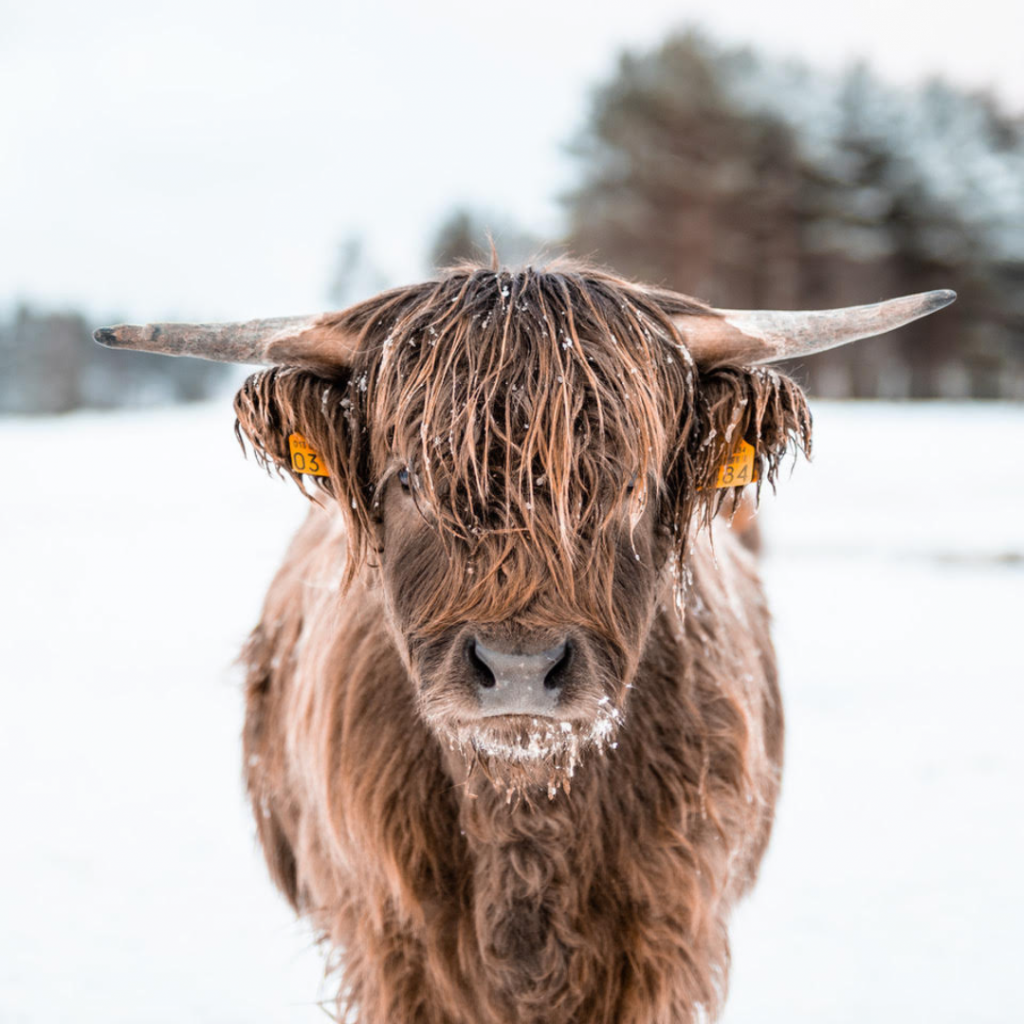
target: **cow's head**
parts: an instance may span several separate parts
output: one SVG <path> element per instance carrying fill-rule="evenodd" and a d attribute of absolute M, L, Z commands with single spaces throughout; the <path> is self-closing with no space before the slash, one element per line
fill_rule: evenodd
<path fill-rule="evenodd" d="M 544 271 L 462 267 L 434 281 L 389 292 L 337 314 L 230 325 L 153 325 L 97 331 L 102 344 L 274 366 L 248 380 L 235 400 L 239 427 L 261 457 L 301 479 L 289 459 L 289 435 L 299 432 L 318 454 L 330 476 L 314 478 L 348 521 L 348 578 L 380 590 L 392 637 L 408 668 L 423 715 L 438 736 L 506 787 L 566 783 L 580 754 L 613 742 L 657 605 L 684 585 L 685 548 L 692 529 L 710 518 L 728 491 L 715 486 L 719 468 L 741 441 L 752 446 L 758 481 L 770 480 L 790 441 L 807 447 L 811 422 L 799 387 L 760 365 L 884 332 L 948 304 L 953 293 L 935 292 L 847 310 L 794 313 L 715 310 L 675 293 L 648 289 L 590 269 L 563 264 Z"/>

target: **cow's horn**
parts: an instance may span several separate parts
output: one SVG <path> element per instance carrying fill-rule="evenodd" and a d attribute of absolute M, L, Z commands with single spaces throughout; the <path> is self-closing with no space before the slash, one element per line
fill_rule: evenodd
<path fill-rule="evenodd" d="M 809 355 L 890 331 L 943 308 L 955 300 L 957 294 L 951 290 L 935 290 L 867 305 L 827 310 L 803 311 L 773 311 L 716 309 L 714 315 L 681 315 L 673 318 L 698 366 L 706 367 L 730 363 L 750 365 Z"/>
<path fill-rule="evenodd" d="M 207 324 L 161 323 L 142 325 L 120 325 L 96 330 L 94 339 L 104 346 L 177 356 L 190 356 L 214 361 L 249 364 L 310 366 L 329 367 L 348 364 L 355 346 L 353 340 L 334 323 L 336 315 L 321 314 L 308 316 L 262 319 L 244 322 Z"/>

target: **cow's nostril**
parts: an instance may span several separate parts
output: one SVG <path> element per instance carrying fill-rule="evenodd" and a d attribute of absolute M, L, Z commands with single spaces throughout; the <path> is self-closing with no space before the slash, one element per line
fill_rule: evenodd
<path fill-rule="evenodd" d="M 564 684 L 565 677 L 573 657 L 573 648 L 571 640 L 565 640 L 561 655 L 549 670 L 544 679 L 545 688 L 551 690 L 559 688 Z"/>
<path fill-rule="evenodd" d="M 475 673 L 477 682 L 481 687 L 490 688 L 495 686 L 496 681 L 493 671 L 480 656 L 477 650 L 477 643 L 476 639 L 471 639 L 466 646 L 466 656 Z"/>

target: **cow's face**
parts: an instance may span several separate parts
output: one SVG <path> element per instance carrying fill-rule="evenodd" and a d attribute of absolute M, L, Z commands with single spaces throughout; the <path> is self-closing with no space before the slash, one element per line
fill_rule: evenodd
<path fill-rule="evenodd" d="M 628 696 L 660 601 L 671 597 L 691 525 L 715 509 L 714 473 L 728 449 L 742 437 L 754 444 L 761 480 L 769 479 L 790 438 L 806 439 L 810 425 L 799 388 L 769 372 L 727 367 L 697 372 L 677 323 L 686 303 L 597 275 L 476 270 L 383 296 L 345 315 L 342 336 L 358 338 L 356 355 L 334 375 L 287 368 L 250 379 L 236 400 L 240 428 L 267 460 L 287 464 L 287 433 L 306 434 L 331 472 L 329 487 L 349 521 L 350 573 L 361 572 L 382 597 L 384 619 L 405 662 L 421 713 L 441 740 L 506 789 L 566 784 L 580 758 L 607 749 L 630 712 Z"/>
<path fill-rule="evenodd" d="M 671 470 L 688 429 L 687 406 L 696 374 L 684 351 L 667 341 L 665 321 L 614 294 L 573 295 L 573 282 L 489 273 L 478 277 L 389 324 L 375 361 L 357 376 L 370 443 L 378 579 L 396 645 L 405 658 L 423 716 L 441 738 L 508 784 L 565 782 L 580 757 L 614 743 L 658 601 L 671 587 L 672 528 L 679 525 Z"/>
<path fill-rule="evenodd" d="M 618 726 L 628 712 L 627 697 L 659 598 L 669 586 L 670 534 L 653 501 L 633 523 L 628 505 L 620 506 L 602 534 L 579 548 L 580 563 L 551 565 L 526 537 L 512 543 L 453 544 L 440 533 L 439 520 L 421 489 L 421 472 L 403 465 L 390 474 L 380 493 L 379 578 L 395 643 L 405 658 L 423 715 L 446 745 L 454 745 L 472 761 L 484 760 L 488 775 L 509 787 L 536 782 L 552 788 L 568 780 L 579 758 L 615 742 Z"/>

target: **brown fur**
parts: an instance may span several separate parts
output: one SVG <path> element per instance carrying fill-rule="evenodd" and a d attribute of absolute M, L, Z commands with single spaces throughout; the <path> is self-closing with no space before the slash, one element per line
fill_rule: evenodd
<path fill-rule="evenodd" d="M 771 371 L 730 367 L 698 373 L 671 316 L 706 310 L 694 301 L 567 264 L 541 272 L 460 267 L 435 282 L 391 292 L 338 315 L 338 329 L 359 335 L 355 362 L 327 376 L 281 368 L 249 379 L 236 400 L 239 429 L 263 460 L 287 468 L 287 434 L 299 430 L 318 449 L 332 474 L 290 550 L 243 657 L 248 671 L 245 746 L 248 786 L 274 881 L 338 953 L 340 1016 L 354 1006 L 364 1024 L 541 1024 L 675 1024 L 717 1012 L 727 985 L 727 910 L 753 881 L 770 830 L 782 759 L 782 715 L 765 605 L 751 553 L 712 521 L 727 492 L 712 487 L 717 466 L 741 436 L 755 446 L 761 482 L 772 479 L 790 439 L 808 445 L 811 423 L 799 388 Z M 510 649 L 539 649 L 568 634 L 579 652 L 564 688 L 564 723 L 480 722 L 460 651 L 469 635 L 498 639 Z M 402 467 L 411 469 L 408 492 L 396 480 Z"/>

